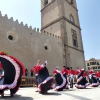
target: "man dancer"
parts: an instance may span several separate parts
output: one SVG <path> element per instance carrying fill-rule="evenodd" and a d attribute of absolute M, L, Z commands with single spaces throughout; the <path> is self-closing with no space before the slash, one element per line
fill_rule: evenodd
<path fill-rule="evenodd" d="M 36 85 L 38 88 L 38 78 L 39 66 L 41 66 L 41 61 L 39 59 L 37 62 L 37 66 L 36 64 L 32 69 L 33 72 L 35 72 L 36 80 Z M 38 92 L 37 90 L 36 92 Z"/>
<path fill-rule="evenodd" d="M 76 65 L 75 76 L 75 82 L 77 82 L 78 76 L 80 72 L 80 70 Z"/>
<path fill-rule="evenodd" d="M 70 88 L 73 88 L 73 85 L 75 72 L 74 69 L 73 71 L 71 66 L 70 69 L 68 72 L 69 76 Z"/>

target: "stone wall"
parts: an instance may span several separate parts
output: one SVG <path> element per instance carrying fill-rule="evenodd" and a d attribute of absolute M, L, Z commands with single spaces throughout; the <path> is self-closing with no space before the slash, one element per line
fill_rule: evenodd
<path fill-rule="evenodd" d="M 53 69 L 57 66 L 63 67 L 63 62 L 62 43 L 60 37 L 55 35 L 51 33 L 45 32 L 41 33 L 38 28 L 37 30 L 36 28 L 32 29 L 32 26 L 28 27 L 26 23 L 26 25 L 23 25 L 22 21 L 20 24 L 18 21 L 19 20 L 13 21 L 13 18 L 8 19 L 7 16 L 8 15 L 2 16 L 0 12 L 0 51 L 3 51 L 8 53 L 8 54 L 13 56 L 20 60 L 25 66 L 27 68 L 30 70 L 37 62 L 38 58 L 39 59 L 44 63 L 46 59 L 48 62 L 48 66 L 47 66 L 50 72 L 51 73 Z"/>

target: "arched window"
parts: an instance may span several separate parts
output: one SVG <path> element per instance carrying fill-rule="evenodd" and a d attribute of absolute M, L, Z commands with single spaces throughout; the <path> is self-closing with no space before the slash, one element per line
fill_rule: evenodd
<path fill-rule="evenodd" d="M 48 0 L 44 0 L 44 5 L 45 7 L 48 3 Z"/>
<path fill-rule="evenodd" d="M 71 0 L 71 4 L 73 4 L 73 0 Z"/>
<path fill-rule="evenodd" d="M 78 47 L 77 35 L 76 31 L 72 29 L 71 32 L 72 34 L 72 38 L 73 46 Z"/>
<path fill-rule="evenodd" d="M 74 23 L 74 18 L 71 13 L 70 17 L 70 21 Z"/>

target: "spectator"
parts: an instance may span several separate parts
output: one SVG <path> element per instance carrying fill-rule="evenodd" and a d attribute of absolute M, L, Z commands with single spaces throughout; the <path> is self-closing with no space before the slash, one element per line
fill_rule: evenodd
<path fill-rule="evenodd" d="M 28 69 L 26 67 L 25 72 L 25 76 L 28 76 Z"/>

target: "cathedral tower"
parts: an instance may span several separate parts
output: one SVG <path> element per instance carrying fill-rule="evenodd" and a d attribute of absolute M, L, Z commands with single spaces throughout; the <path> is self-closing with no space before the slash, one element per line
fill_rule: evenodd
<path fill-rule="evenodd" d="M 75 66 L 79 66 L 81 68 L 85 67 L 84 51 L 83 48 L 81 33 L 81 30 L 79 20 L 77 7 L 76 2 L 76 0 L 41 0 L 41 31 L 44 32 L 45 32 L 45 31 L 61 37 L 63 50 L 63 55 L 62 53 L 63 59 L 63 64 L 70 67 L 74 67 L 75 69 Z"/>

